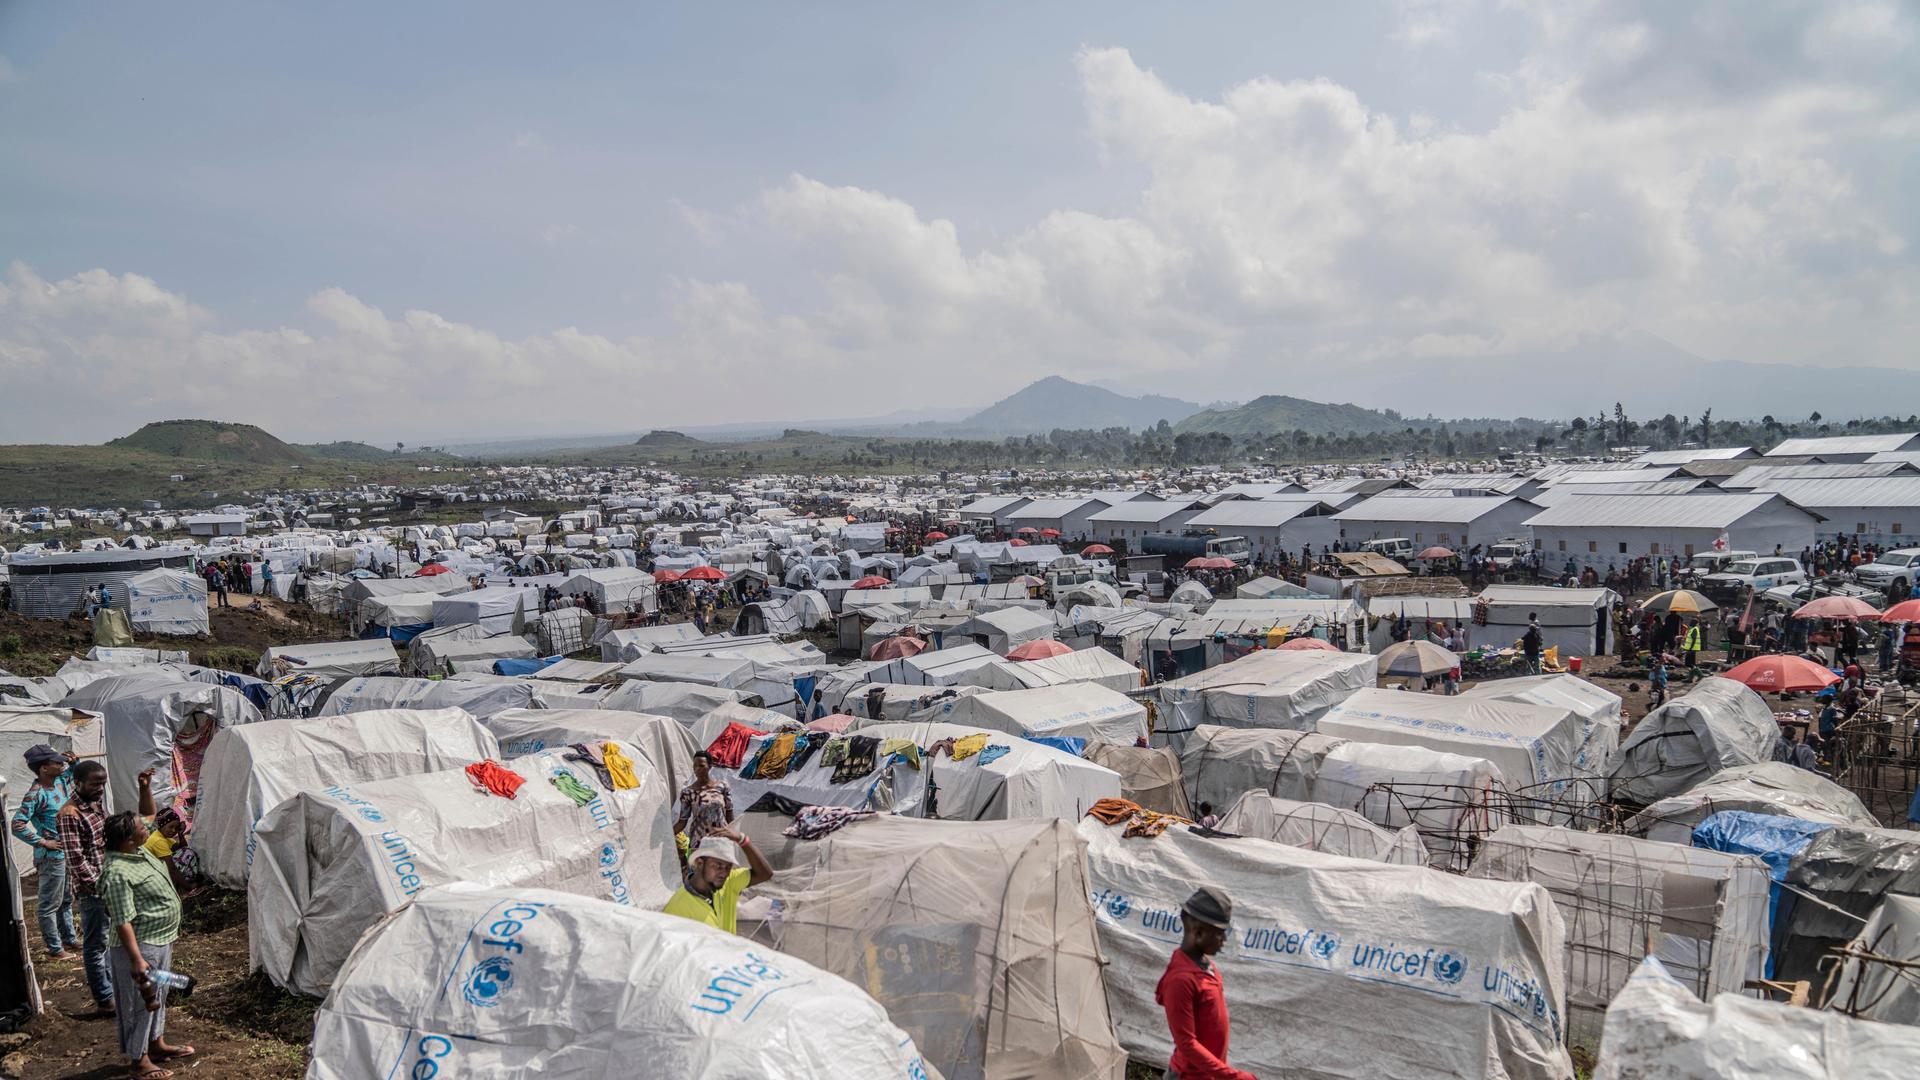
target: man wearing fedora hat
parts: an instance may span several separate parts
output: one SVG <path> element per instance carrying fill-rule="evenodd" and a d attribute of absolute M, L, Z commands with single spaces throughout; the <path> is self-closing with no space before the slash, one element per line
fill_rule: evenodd
<path fill-rule="evenodd" d="M 1220 971 L 1209 959 L 1224 947 L 1231 921 L 1231 900 L 1222 890 L 1211 886 L 1201 886 L 1188 899 L 1182 907 L 1183 937 L 1156 988 L 1156 1000 L 1165 1010 L 1174 1048 L 1166 1075 L 1169 1080 L 1258 1080 L 1252 1074 L 1227 1064 L 1229 1018 Z"/>

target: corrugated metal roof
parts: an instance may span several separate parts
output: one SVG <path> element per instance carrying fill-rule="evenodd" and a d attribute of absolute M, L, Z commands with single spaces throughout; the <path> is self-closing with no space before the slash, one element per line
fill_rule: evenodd
<path fill-rule="evenodd" d="M 1529 501 L 1548 507 L 1559 505 L 1569 499 L 1590 497 L 1598 495 L 1682 495 L 1708 487 L 1707 481 L 1696 478 L 1688 478 L 1634 483 L 1590 485 L 1580 484 L 1558 485 L 1547 488 L 1529 497 Z"/>
<path fill-rule="evenodd" d="M 1644 468 L 1639 467 L 1598 470 L 1584 470 L 1568 473 L 1553 479 L 1550 484 L 1557 486 L 1572 484 L 1605 484 L 1638 483 L 1665 480 L 1679 472 L 1679 466 L 1659 466 Z"/>
<path fill-rule="evenodd" d="M 1109 504 L 1093 497 L 1038 499 L 1005 515 L 1008 520 L 1053 520 L 1063 518 L 1082 511 L 1090 504 L 1105 509 Z"/>
<path fill-rule="evenodd" d="M 1200 504 L 1188 500 L 1170 501 L 1141 500 L 1112 506 L 1089 516 L 1089 522 L 1110 523 L 1157 523 L 1195 508 Z"/>
<path fill-rule="evenodd" d="M 1546 482 L 1575 472 L 1610 471 L 1624 468 L 1619 462 L 1563 462 L 1545 466 L 1533 473 L 1531 478 L 1538 481 Z"/>
<path fill-rule="evenodd" d="M 1206 528 L 1279 527 L 1300 517 L 1310 514 L 1324 503 L 1305 499 L 1282 500 L 1239 500 L 1224 502 L 1203 511 L 1188 521 L 1187 526 L 1191 528 Z"/>
<path fill-rule="evenodd" d="M 1334 515 L 1336 519 L 1344 521 L 1364 521 L 1425 522 L 1463 524 L 1472 522 L 1511 503 L 1520 503 L 1524 507 L 1536 505 L 1512 496 L 1462 496 L 1440 498 L 1395 494 L 1374 496 Z"/>
<path fill-rule="evenodd" d="M 1920 467 L 1920 450 L 1911 450 L 1907 451 L 1889 451 L 1876 453 L 1868 458 L 1869 463 L 1890 462 L 1898 462 L 1910 464 Z"/>
<path fill-rule="evenodd" d="M 1759 457 L 1751 447 L 1729 447 L 1725 448 L 1700 448 L 1660 451 L 1650 451 L 1632 459 L 1632 464 L 1646 466 L 1659 466 L 1664 465 L 1683 466 L 1697 461 L 1718 460 L 1728 460 Z"/>
<path fill-rule="evenodd" d="M 1319 502 L 1336 509 L 1349 505 L 1366 497 L 1356 492 L 1332 493 L 1297 492 L 1284 492 L 1262 497 L 1258 502 Z"/>
<path fill-rule="evenodd" d="M 1779 493 L 1796 503 L 1813 508 L 1882 507 L 1920 510 L 1920 476 L 1896 475 L 1870 478 L 1812 479 L 1777 480 L 1765 482 L 1764 490 Z"/>
<path fill-rule="evenodd" d="M 1741 494 L 1719 493 L 1696 493 L 1680 495 L 1589 495 L 1567 499 L 1526 521 L 1529 527 L 1700 528 L 1725 529 L 1765 506 L 1776 497 L 1774 493 L 1757 492 Z"/>
<path fill-rule="evenodd" d="M 976 500 L 960 508 L 957 513 L 971 515 L 990 515 L 998 513 L 1008 507 L 1027 501 L 1025 496 L 988 496 Z"/>
<path fill-rule="evenodd" d="M 1769 458 L 1788 455 L 1871 454 L 1881 452 L 1920 449 L 1920 434 L 1860 435 L 1787 439 L 1764 455 Z"/>
<path fill-rule="evenodd" d="M 1305 492 L 1300 485 L 1286 481 L 1280 482 L 1245 482 L 1232 484 L 1206 494 L 1202 497 L 1201 501 L 1211 504 L 1236 497 L 1260 498 L 1273 494 L 1285 492 Z"/>
<path fill-rule="evenodd" d="M 1909 463 L 1891 461 L 1876 463 L 1847 463 L 1751 466 L 1725 481 L 1723 486 L 1736 489 L 1757 488 L 1770 481 L 1782 480 L 1863 478 L 1901 474 L 1920 475 L 1920 469 Z"/>
<path fill-rule="evenodd" d="M 1509 473 L 1449 474 L 1432 476 L 1419 481 L 1416 486 L 1420 489 L 1478 489 L 1493 490 L 1498 483 L 1517 478 L 1517 474 Z"/>

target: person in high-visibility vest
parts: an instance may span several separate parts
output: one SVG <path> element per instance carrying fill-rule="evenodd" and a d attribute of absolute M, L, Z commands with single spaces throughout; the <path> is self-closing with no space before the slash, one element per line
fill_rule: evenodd
<path fill-rule="evenodd" d="M 1689 621 L 1683 640 L 1682 649 L 1689 670 L 1697 668 L 1698 655 L 1702 647 L 1702 631 L 1699 619 L 1696 617 Z"/>

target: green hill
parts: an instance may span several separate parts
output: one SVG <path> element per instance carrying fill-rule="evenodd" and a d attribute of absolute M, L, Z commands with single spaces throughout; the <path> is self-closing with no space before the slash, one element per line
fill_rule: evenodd
<path fill-rule="evenodd" d="M 297 444 L 296 449 L 322 460 L 359 463 L 424 465 L 460 463 L 461 459 L 444 451 L 421 449 L 398 452 L 355 441 L 338 441 L 324 444 Z"/>
<path fill-rule="evenodd" d="M 108 446 L 200 461 L 241 462 L 255 464 L 304 464 L 313 460 L 312 455 L 282 441 L 255 425 L 203 420 L 171 420 L 147 424 L 132 434 L 108 442 Z"/>
<path fill-rule="evenodd" d="M 658 429 L 648 432 L 630 445 L 656 449 L 670 449 L 695 448 L 707 445 L 703 440 L 697 439 L 677 431 Z"/>
<path fill-rule="evenodd" d="M 1162 419 L 1175 423 L 1199 410 L 1199 405 L 1157 395 L 1130 397 L 1099 387 L 1076 383 L 1058 376 L 1049 376 L 1032 384 L 965 419 L 942 427 L 965 433 L 998 437 L 1011 434 L 1042 433 L 1058 428 L 1095 430 L 1110 427 L 1122 427 L 1137 430 L 1153 426 Z"/>
<path fill-rule="evenodd" d="M 1221 433 L 1239 437 L 1266 435 L 1303 430 L 1311 434 L 1382 433 L 1402 430 L 1409 425 L 1396 415 L 1349 404 L 1329 404 L 1281 395 L 1265 395 L 1236 408 L 1222 410 L 1210 409 L 1193 414 L 1175 424 L 1175 432 Z"/>

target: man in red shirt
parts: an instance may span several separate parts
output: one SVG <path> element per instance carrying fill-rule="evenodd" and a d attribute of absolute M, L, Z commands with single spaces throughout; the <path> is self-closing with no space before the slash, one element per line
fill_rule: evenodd
<path fill-rule="evenodd" d="M 1258 1080 L 1253 1074 L 1227 1065 L 1229 1018 L 1220 971 L 1208 958 L 1218 953 L 1226 941 L 1231 919 L 1231 901 L 1222 890 L 1203 885 L 1183 904 L 1183 941 L 1173 954 L 1156 990 L 1156 1000 L 1165 1010 L 1174 1048 L 1166 1078 L 1170 1080 Z"/>

